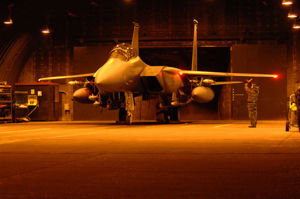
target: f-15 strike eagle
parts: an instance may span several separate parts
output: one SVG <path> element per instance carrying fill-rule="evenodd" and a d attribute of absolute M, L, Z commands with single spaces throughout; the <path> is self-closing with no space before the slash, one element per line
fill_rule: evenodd
<path fill-rule="evenodd" d="M 272 74 L 232 73 L 203 71 L 197 71 L 197 28 L 198 22 L 194 18 L 193 56 L 192 54 L 192 70 L 181 70 L 175 67 L 163 66 L 151 66 L 145 63 L 139 56 L 139 41 L 138 37 L 139 29 L 139 24 L 134 22 L 134 28 L 131 44 L 122 43 L 117 45 L 112 49 L 109 57 L 105 64 L 94 73 L 65 76 L 48 77 L 40 78 L 39 81 L 43 81 L 61 79 L 66 79 L 87 78 L 83 88 L 76 90 L 73 95 L 73 99 L 78 102 L 95 104 L 110 109 L 119 109 L 119 123 L 131 124 L 133 120 L 134 102 L 134 97 L 142 95 L 144 100 L 152 96 L 157 96 L 159 99 L 157 119 L 163 122 L 178 121 L 178 108 L 187 104 L 193 101 L 200 103 L 206 103 L 211 101 L 214 97 L 214 92 L 210 87 L 216 85 L 242 83 L 237 81 L 217 82 L 212 79 L 212 77 L 263 77 L 276 78 L 279 76 Z M 79 81 L 71 81 L 70 84 L 75 84 Z"/>

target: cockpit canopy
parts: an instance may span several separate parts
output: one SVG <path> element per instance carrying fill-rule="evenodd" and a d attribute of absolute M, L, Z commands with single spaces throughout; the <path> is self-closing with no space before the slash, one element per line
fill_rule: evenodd
<path fill-rule="evenodd" d="M 118 44 L 111 50 L 110 55 L 111 53 L 110 57 L 119 58 L 125 61 L 127 61 L 135 57 L 137 57 L 137 53 L 135 49 L 129 44 L 125 43 L 120 43 L 122 44 Z"/>

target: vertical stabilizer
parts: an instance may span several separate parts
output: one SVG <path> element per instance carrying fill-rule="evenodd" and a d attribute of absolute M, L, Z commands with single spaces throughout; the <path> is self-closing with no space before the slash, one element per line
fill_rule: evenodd
<path fill-rule="evenodd" d="M 197 31 L 198 21 L 195 19 L 193 20 L 194 24 L 194 30 L 193 45 L 192 63 L 192 69 L 190 70 L 194 71 L 197 71 Z"/>
<path fill-rule="evenodd" d="M 132 47 L 136 50 L 138 56 L 139 54 L 139 24 L 135 22 L 133 22 L 134 26 L 133 34 L 132 39 L 132 44 L 131 42 Z"/>

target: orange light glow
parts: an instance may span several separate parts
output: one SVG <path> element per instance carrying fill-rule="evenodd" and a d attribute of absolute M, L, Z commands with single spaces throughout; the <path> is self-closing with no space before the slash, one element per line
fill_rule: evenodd
<path fill-rule="evenodd" d="M 46 28 L 41 31 L 43 34 L 50 34 L 50 29 L 48 28 Z"/>
<path fill-rule="evenodd" d="M 132 0 L 123 0 L 124 2 L 124 3 L 128 4 L 132 3 Z"/>
<path fill-rule="evenodd" d="M 282 5 L 287 6 L 294 4 L 293 3 L 293 2 L 289 0 L 286 0 L 282 2 Z"/>
<path fill-rule="evenodd" d="M 293 27 L 293 29 L 300 29 L 300 25 L 298 24 L 294 24 Z"/>
<path fill-rule="evenodd" d="M 12 19 L 9 19 L 3 22 L 4 24 L 9 25 L 13 24 L 13 23 Z"/>
<path fill-rule="evenodd" d="M 183 76 L 184 74 L 181 70 L 179 73 L 180 76 Z"/>
<path fill-rule="evenodd" d="M 293 19 L 298 17 L 299 16 L 295 13 L 288 13 L 288 18 L 289 18 Z"/>

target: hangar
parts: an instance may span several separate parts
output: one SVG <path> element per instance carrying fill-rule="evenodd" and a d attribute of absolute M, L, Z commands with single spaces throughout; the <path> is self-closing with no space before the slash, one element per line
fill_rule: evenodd
<path fill-rule="evenodd" d="M 284 131 L 287 109 L 287 99 L 299 88 L 299 78 L 300 4 L 295 0 L 189 0 L 185 1 L 159 0 L 144 1 L 140 0 L 59 0 L 2 0 L 0 6 L 0 198 L 183 198 L 299 198 L 300 153 L 299 149 L 300 143 L 298 129 L 291 128 L 289 134 Z M 39 82 L 38 78 L 94 73 L 105 64 L 117 44 L 128 43 L 132 42 L 133 22 L 139 22 L 139 55 L 143 61 L 151 66 L 170 66 L 182 71 L 192 69 L 194 20 L 198 21 L 197 44 L 197 70 L 227 73 L 279 74 L 279 78 L 254 78 L 254 82 L 260 87 L 258 103 L 258 128 L 248 128 L 247 96 L 244 87 L 245 77 L 216 77 L 217 81 L 240 81 L 240 84 L 229 84 L 212 87 L 216 97 L 209 102 L 201 104 L 193 101 L 179 109 L 181 122 L 162 124 L 155 122 L 159 100 L 146 95 L 134 97 L 134 125 L 121 125 L 115 122 L 121 114 L 116 110 L 108 110 L 93 104 L 82 104 L 72 100 L 74 92 L 90 82 L 89 76 L 77 82 L 64 79 Z M 131 98 L 128 94 L 112 93 L 116 99 Z"/>
<path fill-rule="evenodd" d="M 198 70 L 228 72 L 273 73 L 279 73 L 281 77 L 279 81 L 257 80 L 261 87 L 259 119 L 281 119 L 285 118 L 286 97 L 297 88 L 296 66 L 297 62 L 297 29 L 292 29 L 297 23 L 297 19 L 291 19 L 287 17 L 291 6 L 284 6 L 278 1 L 216 1 L 207 0 L 199 2 L 193 1 L 174 3 L 170 1 L 137 2 L 133 1 L 96 1 L 60 2 L 58 7 L 56 1 L 44 3 L 35 1 L 23 2 L 3 2 L 1 6 L 3 22 L 8 18 L 13 20 L 13 24 L 1 24 L 1 81 L 5 81 L 11 84 L 17 83 L 22 85 L 35 84 L 39 78 L 49 76 L 65 75 L 95 72 L 107 60 L 110 51 L 116 43 L 125 42 L 131 42 L 132 20 L 140 23 L 140 57 L 147 63 L 151 65 L 164 65 L 190 69 L 193 32 L 193 18 L 198 19 Z M 91 106 L 75 103 L 71 100 L 73 91 L 78 87 L 66 85 L 66 81 L 57 82 L 59 86 L 50 85 L 48 89 L 55 89 L 55 94 L 47 99 L 42 96 L 38 97 L 40 106 L 44 106 L 31 115 L 33 120 L 114 120 L 117 114 L 112 111 L 101 110 Z M 245 98 L 243 87 L 238 85 L 215 87 L 216 97 L 212 102 L 204 105 L 193 103 L 182 109 L 181 114 L 181 119 L 247 119 L 247 110 L 243 105 Z M 155 113 L 143 109 L 144 106 L 155 106 L 157 102 L 146 102 L 136 97 L 137 107 L 135 111 L 136 120 L 154 119 Z M 48 112 L 57 112 L 48 117 L 41 117 Z M 51 32 L 43 33 L 44 27 Z M 47 106 L 49 99 L 52 104 Z M 277 92 L 272 92 L 275 87 Z M 45 89 L 45 85 L 40 89 Z"/>

